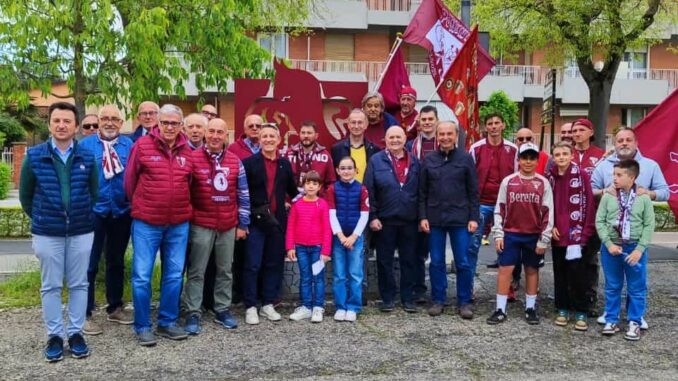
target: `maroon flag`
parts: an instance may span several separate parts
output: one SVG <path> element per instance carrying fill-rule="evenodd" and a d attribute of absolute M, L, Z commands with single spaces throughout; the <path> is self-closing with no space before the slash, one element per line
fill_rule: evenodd
<path fill-rule="evenodd" d="M 403 35 L 403 40 L 411 44 L 419 45 L 429 51 L 429 64 L 434 83 L 438 84 L 454 61 L 460 50 L 470 35 L 470 30 L 456 17 L 450 11 L 440 0 L 423 0 Z M 478 56 L 478 82 L 496 65 L 494 60 L 484 49 L 480 48 Z"/>
<path fill-rule="evenodd" d="M 665 177 L 670 193 L 669 203 L 678 224 L 678 117 L 678 89 L 676 89 L 644 118 L 640 121 L 634 129 L 643 156 L 653 159 L 658 163 Z"/>
<path fill-rule="evenodd" d="M 466 132 L 466 146 L 467 148 L 474 142 L 479 139 L 479 123 L 478 88 L 479 79 L 478 74 L 478 50 L 477 27 L 475 27 L 456 57 L 454 62 L 444 76 L 442 85 L 438 88 L 438 93 L 441 99 L 454 113 L 459 123 Z"/>
<path fill-rule="evenodd" d="M 398 46 L 388 66 L 383 74 L 380 86 L 377 90 L 383 96 L 386 110 L 392 113 L 400 109 L 399 96 L 400 91 L 403 86 L 410 86 L 410 80 L 405 65 L 404 60 L 400 46 Z"/>

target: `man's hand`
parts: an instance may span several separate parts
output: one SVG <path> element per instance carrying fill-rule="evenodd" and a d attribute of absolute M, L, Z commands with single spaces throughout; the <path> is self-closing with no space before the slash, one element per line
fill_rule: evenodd
<path fill-rule="evenodd" d="M 609 253 L 614 256 L 622 254 L 622 247 L 619 246 L 615 244 L 611 244 L 608 250 Z"/>
<path fill-rule="evenodd" d="M 535 253 L 538 255 L 544 255 L 546 251 L 546 248 L 538 247 L 538 245 L 535 249 Z"/>
<path fill-rule="evenodd" d="M 468 231 L 471 233 L 475 233 L 478 228 L 478 223 L 475 221 L 469 221 L 468 224 Z"/>
<path fill-rule="evenodd" d="M 499 238 L 495 239 L 495 246 L 497 253 L 502 253 L 504 249 L 504 239 L 502 238 Z"/>
<path fill-rule="evenodd" d="M 370 223 L 370 228 L 374 231 L 378 231 L 382 230 L 383 226 L 379 219 L 375 219 L 371 222 Z"/>
<path fill-rule="evenodd" d="M 295 261 L 296 259 L 296 253 L 295 249 L 290 249 L 292 250 L 288 250 L 287 254 L 287 258 L 291 261 Z"/>
<path fill-rule="evenodd" d="M 426 233 L 430 233 L 430 228 L 429 221 L 426 219 L 422 219 L 420 222 L 420 228 L 422 232 Z"/>
<path fill-rule="evenodd" d="M 553 240 L 557 240 L 556 241 L 560 240 L 560 234 L 557 228 L 555 227 L 553 227 L 552 232 L 552 236 Z"/>
<path fill-rule="evenodd" d="M 248 232 L 247 230 L 236 228 L 236 240 L 243 240 L 247 238 Z"/>
<path fill-rule="evenodd" d="M 633 250 L 631 254 L 628 255 L 625 259 L 625 260 L 629 265 L 634 266 L 638 263 L 642 256 L 642 252 L 641 252 L 637 250 Z"/>
<path fill-rule="evenodd" d="M 616 189 L 613 185 L 605 189 L 605 192 L 611 195 L 616 197 L 617 195 L 617 191 Z"/>

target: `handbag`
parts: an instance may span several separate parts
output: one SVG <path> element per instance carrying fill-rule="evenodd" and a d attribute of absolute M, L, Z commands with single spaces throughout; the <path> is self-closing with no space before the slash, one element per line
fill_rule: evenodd
<path fill-rule="evenodd" d="M 262 229 L 268 229 L 277 227 L 281 226 L 279 222 L 273 214 L 270 209 L 270 202 L 262 205 L 258 206 L 252 208 L 251 212 L 252 218 L 252 222 L 256 226 Z"/>

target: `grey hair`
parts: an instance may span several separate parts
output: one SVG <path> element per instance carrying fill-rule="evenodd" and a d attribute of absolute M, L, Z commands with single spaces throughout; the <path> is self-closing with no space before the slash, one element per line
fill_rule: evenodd
<path fill-rule="evenodd" d="M 208 118 L 200 113 L 192 113 L 190 114 L 184 118 L 184 125 L 187 125 L 187 120 L 192 117 L 196 117 L 200 120 L 201 124 L 206 128 L 209 122 Z"/>
<path fill-rule="evenodd" d="M 171 104 L 164 104 L 159 110 L 158 112 L 159 116 L 162 115 L 172 115 L 170 114 L 178 115 L 183 121 L 183 113 L 182 109 L 175 105 Z"/>
<path fill-rule="evenodd" d="M 459 134 L 460 130 L 459 128 L 459 124 L 457 122 L 450 120 L 445 120 L 437 123 L 436 128 L 442 124 L 448 123 L 452 125 L 453 125 L 454 128 L 456 133 Z"/>
<path fill-rule="evenodd" d="M 362 99 L 361 103 L 361 107 L 364 107 L 368 100 L 372 98 L 376 98 L 379 100 L 382 110 L 382 112 L 385 108 L 385 104 L 383 96 L 378 92 L 374 91 L 365 94 Z"/>
<path fill-rule="evenodd" d="M 363 115 L 365 121 L 369 120 L 368 119 L 367 115 L 364 110 L 363 110 L 359 108 L 353 108 L 349 114 L 349 116 L 352 114 L 358 114 L 358 113 Z"/>

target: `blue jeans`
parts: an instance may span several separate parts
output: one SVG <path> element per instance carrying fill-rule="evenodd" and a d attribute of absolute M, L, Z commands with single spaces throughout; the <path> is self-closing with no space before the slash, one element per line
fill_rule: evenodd
<path fill-rule="evenodd" d="M 471 267 L 472 272 L 475 276 L 477 266 L 479 249 L 480 251 L 481 242 L 485 224 L 493 220 L 495 205 L 491 205 L 481 204 L 479 208 L 480 216 L 478 223 L 478 227 L 469 244 L 467 259 Z"/>
<path fill-rule="evenodd" d="M 474 276 L 468 256 L 468 248 L 471 237 L 467 227 L 431 227 L 430 240 L 430 246 L 431 260 L 429 266 L 429 272 L 431 284 L 431 292 L 433 304 L 444 304 L 446 297 L 448 283 L 446 274 L 445 251 L 446 235 L 449 235 L 456 269 L 457 303 L 458 306 L 471 304 L 473 288 L 473 276 Z"/>
<path fill-rule="evenodd" d="M 604 243 L 601 247 L 601 257 L 603 270 L 605 277 L 605 293 L 606 299 L 605 312 L 606 310 L 605 319 L 607 323 L 618 323 L 621 307 L 621 296 L 625 277 L 627 284 L 627 312 L 628 320 L 640 324 L 646 308 L 647 279 L 647 261 L 648 253 L 646 249 L 638 263 L 634 266 L 630 265 L 623 259 L 635 249 L 637 243 L 622 244 L 623 254 L 614 256 L 610 254 Z"/>
<path fill-rule="evenodd" d="M 363 248 L 364 240 L 362 235 L 355 242 L 352 249 L 348 249 L 342 245 L 336 235 L 333 239 L 332 259 L 333 265 L 333 289 L 336 309 L 360 312 L 362 307 L 362 284 L 364 276 L 364 255 Z"/>
<path fill-rule="evenodd" d="M 95 280 L 97 275 L 102 251 L 105 255 L 105 275 L 106 297 L 108 305 L 106 309 L 108 314 L 123 305 L 124 273 L 124 257 L 129 242 L 131 230 L 131 218 L 128 213 L 116 218 L 111 215 L 101 216 L 95 214 L 95 224 L 94 239 L 89 260 L 88 279 L 89 284 L 87 310 L 87 316 L 91 316 L 95 305 Z"/>
<path fill-rule="evenodd" d="M 302 305 L 310 309 L 313 307 L 324 307 L 325 285 L 325 268 L 316 275 L 313 275 L 312 266 L 315 262 L 321 260 L 321 245 L 311 246 L 296 245 L 295 247 L 297 260 L 300 271 L 300 297 Z"/>
<path fill-rule="evenodd" d="M 48 336 L 64 336 L 61 294 L 65 276 L 67 282 L 68 292 L 68 311 L 69 323 L 67 329 L 67 336 L 69 337 L 76 333 L 81 333 L 86 314 L 88 285 L 87 276 L 87 271 L 94 233 L 88 233 L 80 235 L 64 237 L 33 235 L 32 242 L 33 249 L 40 263 L 41 275 L 41 296 L 44 322 L 46 326 Z"/>
<path fill-rule="evenodd" d="M 132 268 L 132 286 L 134 309 L 134 329 L 137 333 L 150 330 L 152 326 L 150 312 L 150 307 L 152 295 L 151 282 L 157 251 L 161 250 L 162 259 L 161 263 L 162 269 L 160 292 L 160 302 L 158 312 L 158 326 L 163 327 L 175 324 L 179 314 L 179 301 L 183 278 L 182 273 L 185 262 L 189 228 L 189 222 L 172 225 L 155 226 L 134 218 L 132 225 L 132 240 L 134 250 Z"/>

